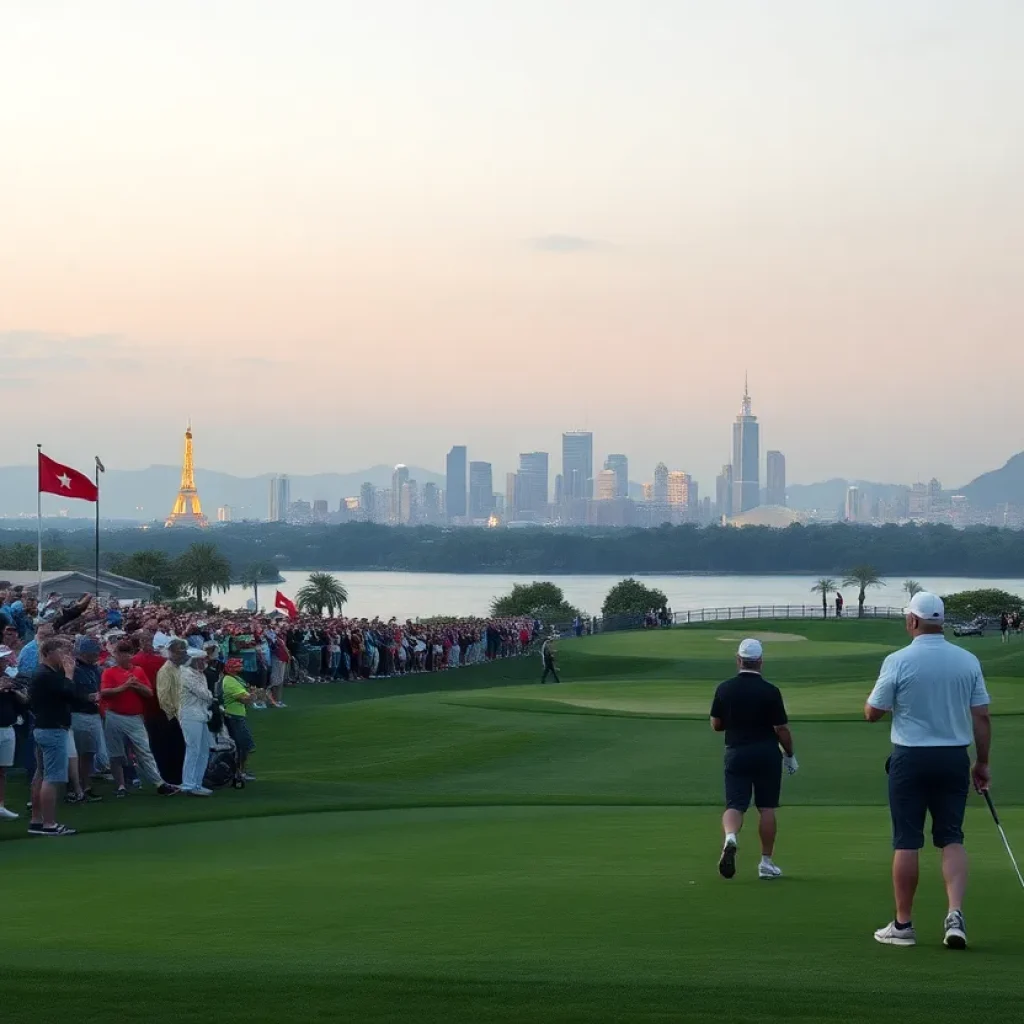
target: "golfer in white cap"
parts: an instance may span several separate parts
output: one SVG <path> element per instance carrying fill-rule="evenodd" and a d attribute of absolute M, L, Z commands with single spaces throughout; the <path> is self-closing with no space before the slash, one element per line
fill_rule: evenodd
<path fill-rule="evenodd" d="M 924 845 L 925 814 L 931 814 L 933 845 L 940 849 L 948 906 L 943 928 L 945 947 L 964 950 L 967 943 L 962 907 L 969 872 L 962 828 L 971 782 L 980 793 L 988 788 L 990 780 L 989 760 L 991 740 L 990 701 L 978 659 L 968 651 L 944 640 L 944 604 L 936 595 L 922 592 L 914 596 L 905 612 L 911 644 L 887 656 L 865 707 L 865 719 L 875 723 L 891 711 L 893 752 L 887 764 L 894 858 L 892 871 L 896 917 L 874 935 L 881 944 L 907 947 L 917 943 L 911 915 L 919 876 L 919 851 Z M 967 749 L 974 740 L 977 759 L 972 767 Z"/>
<path fill-rule="evenodd" d="M 739 832 L 752 797 L 759 812 L 759 833 L 762 855 L 758 868 L 758 878 L 774 879 L 783 875 L 773 858 L 777 830 L 776 813 L 780 798 L 782 768 L 792 775 L 798 768 L 782 694 L 762 676 L 763 646 L 757 639 L 744 639 L 737 652 L 738 675 L 718 685 L 711 709 L 711 725 L 714 731 L 725 733 L 724 773 L 726 806 L 722 821 L 725 839 L 719 863 L 719 874 L 728 879 L 735 875 Z"/>

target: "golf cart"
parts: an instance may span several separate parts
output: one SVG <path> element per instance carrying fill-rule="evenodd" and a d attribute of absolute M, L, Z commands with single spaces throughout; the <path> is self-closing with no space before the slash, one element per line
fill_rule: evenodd
<path fill-rule="evenodd" d="M 984 635 L 984 631 L 988 623 L 984 616 L 978 616 L 968 622 L 953 623 L 952 628 L 953 635 L 957 637 L 969 637 L 976 636 L 980 637 Z"/>

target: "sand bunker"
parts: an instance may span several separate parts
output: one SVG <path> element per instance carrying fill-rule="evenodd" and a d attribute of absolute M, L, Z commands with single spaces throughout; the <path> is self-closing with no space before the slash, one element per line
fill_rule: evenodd
<path fill-rule="evenodd" d="M 798 634 L 775 632 L 757 632 L 748 634 L 735 633 L 727 636 L 722 636 L 718 638 L 721 642 L 734 643 L 749 637 L 764 642 L 786 642 L 807 641 L 806 637 Z"/>

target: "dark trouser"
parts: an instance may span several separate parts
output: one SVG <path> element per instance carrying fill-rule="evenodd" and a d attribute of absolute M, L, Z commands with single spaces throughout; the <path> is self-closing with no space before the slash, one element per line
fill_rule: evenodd
<path fill-rule="evenodd" d="M 182 770 L 185 753 L 185 745 L 179 722 L 169 719 L 161 712 L 146 720 L 145 724 L 149 738 L 151 751 L 159 769 L 161 778 L 167 783 L 180 786 L 182 779 Z"/>
<path fill-rule="evenodd" d="M 553 661 L 544 661 L 544 668 L 541 683 L 545 684 L 550 673 L 553 676 L 556 683 L 560 683 L 560 681 Z"/>
<path fill-rule="evenodd" d="M 759 810 L 777 808 L 780 802 L 781 786 L 782 756 L 776 739 L 725 749 L 724 776 L 726 808 L 744 813 L 749 809 L 752 796 L 755 805 Z"/>
<path fill-rule="evenodd" d="M 933 844 L 938 848 L 965 841 L 962 828 L 970 786 L 970 758 L 966 747 L 911 747 L 895 746 L 890 760 L 888 783 L 894 850 L 920 850 L 924 845 L 924 827 L 927 813 L 931 815 Z"/>

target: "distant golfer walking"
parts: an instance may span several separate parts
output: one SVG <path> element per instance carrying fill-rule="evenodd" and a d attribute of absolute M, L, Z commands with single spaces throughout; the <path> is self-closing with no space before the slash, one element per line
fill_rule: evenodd
<path fill-rule="evenodd" d="M 714 731 L 725 733 L 724 775 L 726 806 L 722 821 L 725 838 L 719 864 L 719 874 L 728 879 L 735 875 L 739 833 L 752 796 L 759 813 L 759 833 L 762 855 L 758 868 L 758 877 L 765 880 L 781 877 L 783 871 L 772 861 L 777 831 L 776 810 L 780 803 L 782 767 L 791 775 L 798 770 L 782 694 L 762 676 L 763 646 L 757 639 L 745 639 L 739 646 L 737 657 L 738 675 L 718 685 L 711 709 L 711 725 Z"/>
<path fill-rule="evenodd" d="M 543 642 L 541 649 L 541 653 L 543 669 L 541 684 L 545 684 L 549 674 L 553 676 L 555 683 L 561 683 L 556 669 L 554 639 L 550 637 Z"/>
<path fill-rule="evenodd" d="M 868 722 L 880 721 L 891 710 L 893 751 L 887 766 L 894 853 L 892 871 L 897 916 L 890 924 L 874 933 L 881 944 L 909 947 L 917 943 L 911 914 L 919 876 L 919 850 L 923 847 L 926 812 L 931 814 L 933 844 L 942 851 L 942 869 L 948 900 L 948 912 L 944 922 L 944 944 L 951 949 L 966 949 L 966 931 L 962 909 L 968 874 L 968 862 L 962 828 L 971 781 L 979 792 L 987 791 L 990 782 L 989 759 L 991 738 L 990 703 L 978 658 L 943 637 L 944 607 L 940 597 L 918 592 L 906 610 L 906 629 L 913 639 L 910 645 L 886 657 L 864 710 Z M 976 748 L 976 761 L 972 769 L 967 750 L 973 738 Z"/>

